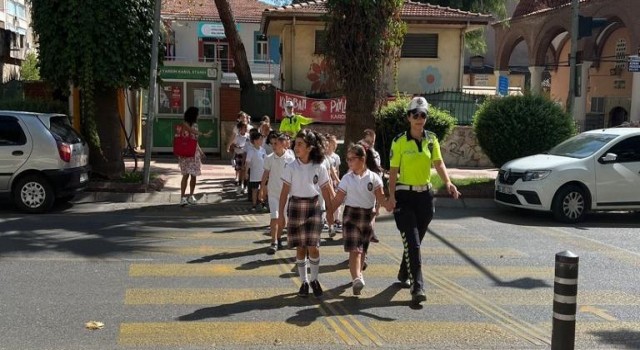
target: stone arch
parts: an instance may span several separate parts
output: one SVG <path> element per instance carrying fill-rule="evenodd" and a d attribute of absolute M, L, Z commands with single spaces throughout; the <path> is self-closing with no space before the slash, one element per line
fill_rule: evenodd
<path fill-rule="evenodd" d="M 608 26 L 597 36 L 590 38 L 590 40 L 586 41 L 584 47 L 584 52 L 587 53 L 587 52 L 591 54 L 589 57 L 585 55 L 585 59 L 592 59 L 594 68 L 599 68 L 605 44 L 608 40 L 611 35 L 617 30 L 622 28 L 626 28 L 622 22 L 618 22 L 609 26 Z"/>
<path fill-rule="evenodd" d="M 568 31 L 564 24 L 556 17 L 547 23 L 539 30 L 540 36 L 536 41 L 534 45 L 533 56 L 533 65 L 538 66 L 545 65 L 547 53 L 550 47 L 554 49 L 555 52 L 560 46 L 556 48 L 552 46 L 552 43 L 559 35 Z M 558 59 L 556 52 L 556 63 Z M 561 50 L 557 50 L 559 53 Z"/>
<path fill-rule="evenodd" d="M 510 31 L 501 43 L 496 60 L 496 70 L 505 71 L 509 69 L 509 62 L 514 49 L 524 40 L 528 50 L 530 47 L 528 42 L 527 44 L 525 37 L 517 31 Z"/>

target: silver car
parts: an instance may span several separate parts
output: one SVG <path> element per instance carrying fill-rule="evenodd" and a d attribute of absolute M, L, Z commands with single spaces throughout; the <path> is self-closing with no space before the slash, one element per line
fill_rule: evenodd
<path fill-rule="evenodd" d="M 59 114 L 44 114 L 14 111 L 0 111 L 0 193 L 9 193 L 16 207 L 23 211 L 35 213 L 44 212 L 50 209 L 56 201 L 68 201 L 79 191 L 84 190 L 88 183 L 88 167 L 89 146 L 71 126 L 68 116 Z"/>

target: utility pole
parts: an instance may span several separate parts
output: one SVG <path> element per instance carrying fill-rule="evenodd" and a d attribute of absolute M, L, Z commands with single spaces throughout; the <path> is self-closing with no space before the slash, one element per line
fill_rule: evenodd
<path fill-rule="evenodd" d="M 571 44 L 569 62 L 570 67 L 569 88 L 569 95 L 567 100 L 568 104 L 567 109 L 572 116 L 575 109 L 576 86 L 577 70 L 577 49 L 578 43 L 579 21 L 579 0 L 572 0 L 571 11 L 571 29 L 570 33 L 571 37 Z"/>
<path fill-rule="evenodd" d="M 145 134 L 145 152 L 143 170 L 143 184 L 148 186 L 150 179 L 150 167 L 151 153 L 153 141 L 153 127 L 155 116 L 155 101 L 157 86 L 158 47 L 159 43 L 161 9 L 162 0 L 155 0 L 154 25 L 153 24 L 150 76 L 147 107 L 148 111 Z"/>

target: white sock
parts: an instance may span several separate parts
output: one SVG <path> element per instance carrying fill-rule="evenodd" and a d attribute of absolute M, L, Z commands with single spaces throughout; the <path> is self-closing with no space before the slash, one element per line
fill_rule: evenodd
<path fill-rule="evenodd" d="M 311 276 L 311 280 L 317 280 L 318 278 L 319 270 L 319 266 L 320 258 L 318 257 L 317 259 L 309 258 L 310 268 Z"/>
<path fill-rule="evenodd" d="M 296 260 L 296 265 L 298 269 L 299 275 L 301 279 L 301 282 L 308 282 L 307 265 L 307 261 L 306 259 L 304 260 Z"/>

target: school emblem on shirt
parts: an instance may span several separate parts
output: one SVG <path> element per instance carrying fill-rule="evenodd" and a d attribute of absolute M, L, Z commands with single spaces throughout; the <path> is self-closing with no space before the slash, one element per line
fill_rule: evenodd
<path fill-rule="evenodd" d="M 372 182 L 369 182 L 367 185 L 367 187 L 368 191 L 372 191 L 373 190 L 373 186 Z"/>
<path fill-rule="evenodd" d="M 316 175 L 318 174 L 314 175 L 313 179 L 313 183 L 315 186 L 318 182 L 318 175 Z"/>

